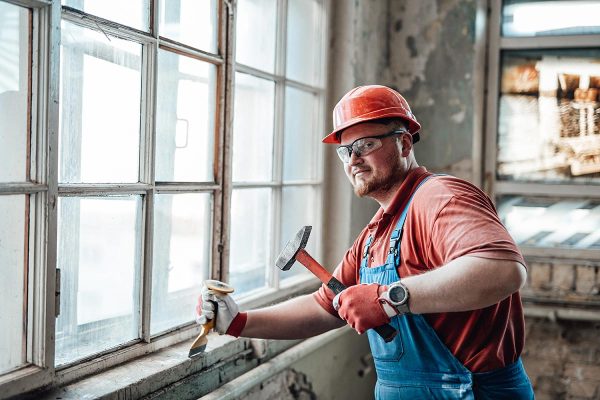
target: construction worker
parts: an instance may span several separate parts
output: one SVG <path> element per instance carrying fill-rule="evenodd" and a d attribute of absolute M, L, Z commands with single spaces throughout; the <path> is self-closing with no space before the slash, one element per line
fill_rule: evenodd
<path fill-rule="evenodd" d="M 357 195 L 370 197 L 382 206 L 357 238 L 333 273 L 347 288 L 336 296 L 324 285 L 316 292 L 270 307 L 241 313 L 231 296 L 219 296 L 208 290 L 203 291 L 197 308 L 200 324 L 214 317 L 212 300 L 217 302 L 216 331 L 237 336 L 282 339 L 305 338 L 348 324 L 360 334 L 367 332 L 377 372 L 376 399 L 423 398 L 472 399 L 532 399 L 533 391 L 520 359 L 524 343 L 524 318 L 519 291 L 526 279 L 525 262 L 516 245 L 500 221 L 491 200 L 474 185 L 452 176 L 432 174 L 417 164 L 413 150 L 421 127 L 404 98 L 396 91 L 384 86 L 373 85 L 354 88 L 340 100 L 333 112 L 334 130 L 323 139 L 324 143 L 338 144 L 337 151 L 345 172 Z M 391 324 L 399 333 L 387 343 L 372 329 L 386 323 Z"/>

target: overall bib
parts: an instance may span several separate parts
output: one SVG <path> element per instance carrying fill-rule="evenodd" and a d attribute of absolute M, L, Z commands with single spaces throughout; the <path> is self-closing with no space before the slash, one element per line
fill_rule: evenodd
<path fill-rule="evenodd" d="M 375 398 L 379 400 L 414 399 L 534 399 L 533 391 L 520 359 L 516 362 L 503 368 L 483 373 L 471 373 L 449 350 L 422 315 L 407 314 L 391 318 L 390 324 L 399 332 L 393 340 L 387 344 L 372 328 L 367 332 L 378 378 L 375 389 Z M 403 227 L 412 198 L 411 196 L 391 237 L 390 250 L 384 265 L 368 268 L 369 248 L 372 241 L 372 235 L 367 239 L 360 268 L 360 283 L 375 283 L 387 285 L 400 280 L 396 267 L 400 261 L 399 253 Z M 425 178 L 417 187 L 415 191 L 429 178 Z"/>

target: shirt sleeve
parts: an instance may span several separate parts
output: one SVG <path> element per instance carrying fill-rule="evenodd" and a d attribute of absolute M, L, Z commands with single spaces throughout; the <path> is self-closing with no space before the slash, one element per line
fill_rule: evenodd
<path fill-rule="evenodd" d="M 342 260 L 332 274 L 336 278 L 347 287 L 357 284 L 357 273 L 358 269 L 356 253 L 356 242 L 351 248 L 347 250 Z M 332 302 L 335 295 L 324 283 L 313 295 L 318 304 L 325 310 L 336 317 L 339 318 L 337 311 L 333 307 Z"/>
<path fill-rule="evenodd" d="M 518 262 L 525 266 L 525 261 L 514 241 L 500 220 L 493 205 L 487 196 L 481 192 L 474 191 L 470 193 L 453 196 L 438 213 L 434 223 L 428 248 L 430 258 L 438 260 L 439 265 L 444 265 L 456 258 L 466 255 L 492 259 L 509 260 Z"/>

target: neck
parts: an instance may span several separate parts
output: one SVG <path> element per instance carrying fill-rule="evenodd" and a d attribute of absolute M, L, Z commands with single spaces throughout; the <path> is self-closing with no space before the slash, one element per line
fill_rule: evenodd
<path fill-rule="evenodd" d="M 369 194 L 368 196 L 377 201 L 384 211 L 387 211 L 395 195 L 400 188 L 404 182 L 408 174 L 415 169 L 419 167 L 416 161 L 413 159 L 408 162 L 407 167 L 393 184 L 387 188 Z"/>

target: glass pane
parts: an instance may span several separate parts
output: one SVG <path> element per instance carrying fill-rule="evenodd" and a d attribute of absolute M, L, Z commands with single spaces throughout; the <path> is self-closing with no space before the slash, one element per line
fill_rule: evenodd
<path fill-rule="evenodd" d="M 201 61 L 159 49 L 158 58 L 158 74 L 156 136 L 156 181 L 214 181 L 213 173 L 216 102 L 216 66 Z"/>
<path fill-rule="evenodd" d="M 29 53 L 29 10 L 8 3 L 0 2 L 0 43 L 2 43 L 2 50 L 0 54 L 0 182 L 21 182 L 29 180 L 27 174 L 28 152 L 28 109 L 30 58 Z"/>
<path fill-rule="evenodd" d="M 274 115 L 274 82 L 237 72 L 235 86 L 234 123 L 233 154 L 233 181 L 270 181 L 272 174 Z"/>
<path fill-rule="evenodd" d="M 317 137 L 316 127 L 321 125 L 318 122 L 318 100 L 317 95 L 287 86 L 285 104 L 285 126 L 283 168 L 283 181 L 296 180 L 307 180 L 314 179 L 322 143 Z"/>
<path fill-rule="evenodd" d="M 235 287 L 237 294 L 242 293 L 265 286 L 266 278 L 266 268 L 274 268 L 274 260 L 270 260 L 271 226 L 270 216 L 271 212 L 271 190 L 267 188 L 259 189 L 234 189 L 232 193 L 231 218 L 231 240 L 230 265 L 229 269 L 230 273 L 229 283 Z"/>
<path fill-rule="evenodd" d="M 276 22 L 276 18 L 277 4 L 276 0 L 239 0 L 237 4 L 236 39 L 236 62 L 269 72 L 274 72 L 275 56 Z"/>
<path fill-rule="evenodd" d="M 288 18 L 286 74 L 288 78 L 309 84 L 316 85 L 320 83 L 320 72 L 323 62 L 322 57 L 322 34 L 321 22 L 324 12 L 323 6 L 319 0 L 290 0 L 288 3 Z"/>
<path fill-rule="evenodd" d="M 505 196 L 498 199 L 498 211 L 502 221 L 518 244 L 524 246 L 593 249 L 600 249 L 600 200 L 565 199 L 540 197 Z"/>
<path fill-rule="evenodd" d="M 507 180 L 555 182 L 600 183 L 600 104 L 598 95 L 600 90 L 600 50 L 582 50 L 509 52 L 503 55 L 501 90 L 499 102 L 498 151 L 498 178 Z"/>
<path fill-rule="evenodd" d="M 149 31 L 150 0 L 129 0 L 125 1 L 119 0 L 62 0 L 62 4 L 102 18 L 145 31 Z"/>
<path fill-rule="evenodd" d="M 61 182 L 120 183 L 138 181 L 139 158 L 141 80 L 141 45 L 112 37 L 108 38 L 104 34 L 63 22 L 62 27 L 59 159 L 59 178 Z"/>
<path fill-rule="evenodd" d="M 201 289 L 202 282 L 209 277 L 211 240 L 211 195 L 206 193 L 200 194 L 159 194 L 155 198 L 153 250 L 153 271 L 151 333 L 154 334 L 194 320 L 197 296 Z"/>
<path fill-rule="evenodd" d="M 216 53 L 217 47 L 217 20 L 218 6 L 216 0 L 160 0 L 159 4 L 160 8 L 159 34 L 164 37 L 171 39 L 189 46 L 201 49 L 209 52 Z"/>
<path fill-rule="evenodd" d="M 317 189 L 311 186 L 287 186 L 283 188 L 281 227 L 281 231 L 280 252 L 284 247 L 288 241 L 292 239 L 301 228 L 306 225 L 312 226 L 311 233 L 306 248 L 307 252 L 314 258 L 319 261 L 318 245 L 321 241 L 321 226 L 319 222 L 320 208 L 317 202 Z M 296 265 L 289 270 L 280 272 L 281 280 L 295 276 L 309 273 L 308 270 L 301 265 Z"/>
<path fill-rule="evenodd" d="M 0 291 L 0 344 L 0 374 L 21 366 L 26 363 L 26 300 L 25 295 L 26 291 L 27 255 L 25 251 L 27 245 L 28 225 L 28 200 L 25 195 L 6 195 L 0 197 L 0 220 L 2 224 L 0 231 Z"/>
<path fill-rule="evenodd" d="M 524 36 L 591 34 L 600 33 L 600 21 L 598 17 L 600 13 L 600 1 L 590 1 L 568 0 L 558 1 L 504 0 L 502 27 L 502 34 L 509 37 Z"/>
<path fill-rule="evenodd" d="M 115 197 L 87 198 L 67 197 L 58 199 L 58 244 L 57 267 L 61 269 L 61 293 L 60 312 L 56 326 L 56 364 L 64 364 L 100 352 L 129 341 L 138 338 L 140 311 L 140 272 L 142 252 L 142 200 L 140 196 L 113 196 Z"/>

